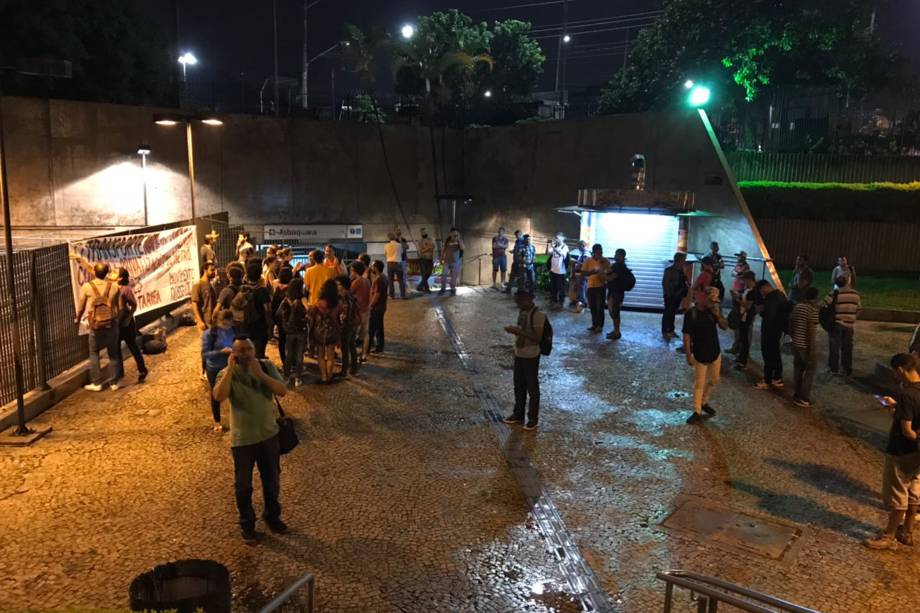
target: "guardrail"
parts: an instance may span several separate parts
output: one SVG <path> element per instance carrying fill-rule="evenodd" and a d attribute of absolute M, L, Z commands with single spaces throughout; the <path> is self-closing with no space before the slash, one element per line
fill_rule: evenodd
<path fill-rule="evenodd" d="M 278 610 L 291 599 L 291 597 L 306 585 L 308 590 L 307 613 L 313 613 L 315 608 L 315 578 L 313 574 L 308 573 L 288 587 L 281 594 L 260 610 L 260 613 L 271 613 Z"/>
<path fill-rule="evenodd" d="M 675 570 L 658 573 L 657 577 L 666 583 L 664 613 L 671 613 L 673 605 L 673 594 L 675 586 L 684 588 L 697 595 L 697 613 L 718 613 L 718 603 L 723 603 L 749 613 L 821 613 L 816 610 L 800 606 L 757 591 L 751 590 L 723 580 L 686 571 Z"/>

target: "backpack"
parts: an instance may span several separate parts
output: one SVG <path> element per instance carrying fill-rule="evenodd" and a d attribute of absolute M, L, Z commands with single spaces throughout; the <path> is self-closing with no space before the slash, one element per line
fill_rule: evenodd
<path fill-rule="evenodd" d="M 90 285 L 95 296 L 92 298 L 91 309 L 89 316 L 89 328 L 94 331 L 110 329 L 114 326 L 116 317 L 109 296 L 112 282 L 107 280 L 104 294 L 100 293 L 95 283 L 90 281 Z"/>
<path fill-rule="evenodd" d="M 838 291 L 834 291 L 832 302 L 822 306 L 819 312 L 819 322 L 822 328 L 829 333 L 832 333 L 836 325 L 836 307 L 838 295 Z"/>
<path fill-rule="evenodd" d="M 342 324 L 350 328 L 356 329 L 360 327 L 362 320 L 361 314 L 356 301 L 354 297 L 349 294 L 345 297 L 346 303 L 346 308 L 343 313 Z"/>
<path fill-rule="evenodd" d="M 544 356 L 548 356 L 551 354 L 553 346 L 553 329 L 548 317 L 544 313 L 545 320 L 539 345 L 540 349 L 540 354 Z M 533 318 L 538 309 L 534 308 L 530 314 L 530 326 L 533 330 Z"/>
<path fill-rule="evenodd" d="M 254 324 L 258 318 L 256 310 L 255 299 L 255 286 L 248 284 L 243 284 L 230 302 L 230 308 L 234 316 L 234 324 L 245 327 Z"/>
<path fill-rule="evenodd" d="M 629 268 L 625 268 L 625 277 L 622 286 L 623 290 L 627 292 L 633 290 L 636 284 L 636 278 L 633 272 Z"/>
<path fill-rule="evenodd" d="M 314 307 L 314 311 L 311 320 L 312 339 L 318 344 L 323 345 L 336 344 L 339 340 L 339 327 L 337 323 L 330 313 L 324 313 L 318 308 Z"/>
<path fill-rule="evenodd" d="M 307 323 L 307 312 L 301 299 L 294 302 L 285 299 L 279 308 L 282 314 L 282 322 L 284 330 L 287 334 L 305 334 Z"/>

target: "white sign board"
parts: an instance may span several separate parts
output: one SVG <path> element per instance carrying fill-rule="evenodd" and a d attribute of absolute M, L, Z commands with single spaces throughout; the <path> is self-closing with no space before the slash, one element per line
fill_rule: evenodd
<path fill-rule="evenodd" d="M 130 272 L 130 283 L 138 302 L 136 315 L 186 299 L 190 296 L 191 286 L 199 278 L 197 241 L 194 225 L 151 233 L 93 238 L 69 243 L 71 262 L 71 275 L 74 304 L 78 306 L 81 287 L 93 277 L 93 265 L 98 262 L 108 263 L 112 275 L 122 266 Z M 87 330 L 85 321 L 81 321 L 80 332 L 85 334 Z"/>
<path fill-rule="evenodd" d="M 264 243 L 310 243 L 320 240 L 336 240 L 359 241 L 363 240 L 363 225 L 264 225 Z"/>

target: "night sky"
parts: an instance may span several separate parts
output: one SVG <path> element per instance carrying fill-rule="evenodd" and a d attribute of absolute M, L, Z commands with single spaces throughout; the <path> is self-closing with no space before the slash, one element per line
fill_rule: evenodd
<path fill-rule="evenodd" d="M 196 53 L 201 63 L 190 72 L 190 78 L 206 82 L 239 81 L 242 72 L 247 83 L 259 83 L 272 72 L 271 2 L 267 0 L 178 0 L 180 45 Z M 559 25 L 562 20 L 562 5 L 547 0 L 321 0 L 310 11 L 310 54 L 316 55 L 340 40 L 344 23 L 354 23 L 364 28 L 379 23 L 395 34 L 402 23 L 415 21 L 415 16 L 456 7 L 478 21 L 515 18 L 531 21 L 535 28 Z M 595 31 L 577 34 L 569 47 L 568 82 L 570 89 L 604 84 L 623 62 L 623 46 L 629 35 L 635 39 L 637 28 L 626 30 L 623 26 L 647 22 L 650 12 L 660 8 L 661 0 L 569 0 L 570 22 L 610 19 L 628 15 L 645 14 L 628 23 L 585 23 L 579 29 Z M 920 66 L 920 37 L 915 34 L 920 21 L 920 0 L 880 0 L 879 19 L 881 31 L 887 42 L 900 48 L 911 59 L 915 72 Z M 299 79 L 302 32 L 302 0 L 277 0 L 279 15 L 280 75 Z M 330 65 L 322 59 L 311 65 L 311 89 L 320 104 L 329 98 Z M 541 90 L 553 90 L 557 38 L 541 38 L 547 58 Z M 355 86 L 340 72 L 340 88 Z M 496 8 L 524 4 L 537 5 L 506 10 Z M 387 77 L 385 68 L 379 78 L 384 81 Z M 579 25 L 569 29 L 577 33 Z"/>

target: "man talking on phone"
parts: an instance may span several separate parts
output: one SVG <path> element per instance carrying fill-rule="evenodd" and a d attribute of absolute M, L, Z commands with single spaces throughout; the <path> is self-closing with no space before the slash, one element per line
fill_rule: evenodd
<path fill-rule="evenodd" d="M 898 544 L 913 546 L 912 534 L 914 522 L 920 500 L 920 452 L 918 448 L 918 434 L 920 430 L 920 377 L 918 360 L 913 354 L 896 354 L 889 363 L 901 382 L 899 397 L 897 399 L 887 396 L 878 398 L 882 405 L 895 410 L 886 448 L 882 482 L 882 500 L 889 512 L 887 526 L 877 538 L 866 540 L 865 545 L 873 549 L 886 550 L 898 549 Z"/>
<path fill-rule="evenodd" d="M 283 397 L 287 392 L 287 386 L 271 361 L 257 359 L 255 345 L 248 336 L 238 336 L 234 340 L 225 370 L 218 373 L 212 394 L 216 401 L 221 402 L 229 398 L 231 407 L 230 438 L 235 476 L 235 494 L 242 537 L 246 544 L 257 545 L 258 538 L 255 528 L 256 517 L 252 504 L 252 483 L 253 469 L 257 464 L 262 484 L 264 503 L 263 519 L 270 530 L 280 534 L 287 532 L 288 528 L 281 519 L 280 492 L 280 453 L 277 419 L 273 396 Z"/>

